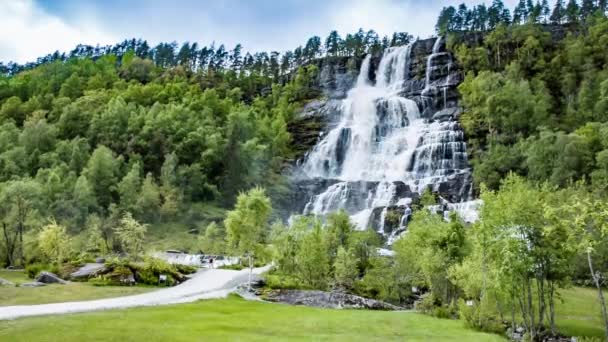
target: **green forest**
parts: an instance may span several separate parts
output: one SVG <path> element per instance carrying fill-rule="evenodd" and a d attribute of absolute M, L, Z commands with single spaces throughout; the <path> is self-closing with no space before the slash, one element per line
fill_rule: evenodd
<path fill-rule="evenodd" d="M 68 55 L 55 53 L 25 65 L 10 63 L 2 68 L 0 79 L 1 164 L 0 169 L 3 226 L 2 263 L 7 265 L 26 264 L 41 258 L 32 248 L 27 252 L 27 236 L 52 221 L 63 227 L 70 235 L 81 235 L 81 244 L 74 251 L 121 251 L 125 248 L 114 235 L 114 229 L 126 213 L 144 224 L 179 222 L 193 224 L 206 221 L 205 212 L 216 212 L 232 205 L 237 194 L 255 185 L 264 186 L 273 198 L 279 198 L 287 189 L 281 170 L 293 157 L 293 146 L 287 127 L 304 101 L 320 95 L 314 84 L 318 71 L 313 60 L 346 56 L 361 57 L 368 53 L 378 53 L 388 46 L 407 44 L 412 37 L 402 32 L 381 40 L 375 32 L 362 30 L 343 39 L 334 30 L 322 44 L 320 37 L 311 37 L 305 45 L 280 56 L 277 52 L 242 55 L 240 44 L 228 52 L 223 46 L 198 48 L 196 44 L 185 43 L 178 49 L 176 43 L 162 44 L 150 49 L 146 41 L 132 40 L 106 48 L 79 46 Z"/>
<path fill-rule="evenodd" d="M 523 327 L 525 338 L 536 341 L 550 335 L 608 337 L 608 317 L 602 291 L 608 268 L 608 1 L 542 1 L 521 0 L 512 12 L 499 0 L 489 5 L 445 7 L 438 16 L 435 33 L 445 38 L 465 81 L 458 87 L 463 113 L 459 120 L 465 134 L 476 194 L 482 201 L 479 221 L 469 224 L 453 214 L 448 220 L 430 210 L 440 202 L 435 193 L 423 192 L 406 233 L 393 245 L 394 257 L 386 257 L 377 251 L 385 242 L 375 230 L 357 231 L 345 212 L 336 212 L 323 221 L 313 217 L 298 217 L 290 225 L 277 219 L 277 205 L 290 191 L 285 170 L 297 160 L 300 142 L 292 140 L 291 128 L 304 104 L 323 96 L 318 84 L 319 61 L 344 58 L 354 72 L 366 54 L 380 56 L 387 48 L 415 42 L 413 35 L 401 32 L 385 38 L 362 30 L 344 37 L 334 30 L 325 39 L 315 36 L 293 51 L 248 53 L 242 47 L 165 43 L 151 48 L 146 41 L 133 39 L 107 47 L 80 46 L 68 53 L 55 52 L 28 64 L 0 64 L 0 266 L 17 266 L 78 264 L 100 255 L 118 255 L 138 261 L 149 251 L 150 231 L 162 230 L 166 237 L 177 227 L 195 228 L 194 244 L 206 253 L 242 256 L 242 267 L 276 263 L 264 279 L 270 289 L 336 289 L 400 305 L 416 304 L 416 310 L 441 318 L 459 318 L 470 328 L 505 335 Z M 601 307 L 596 326 L 558 325 L 560 294 L 574 286 L 593 288 Z"/>

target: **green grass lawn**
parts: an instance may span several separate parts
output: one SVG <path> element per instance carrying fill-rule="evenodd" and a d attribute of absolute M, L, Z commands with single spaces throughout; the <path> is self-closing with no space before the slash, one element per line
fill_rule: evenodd
<path fill-rule="evenodd" d="M 563 301 L 556 302 L 556 323 L 559 330 L 564 334 L 570 336 L 586 336 L 603 337 L 604 333 L 600 306 L 597 291 L 596 289 L 578 287 L 560 291 Z"/>
<path fill-rule="evenodd" d="M 32 280 L 28 278 L 25 272 L 21 270 L 0 270 L 0 278 L 10 281 L 17 284 L 18 283 L 31 282 Z"/>
<path fill-rule="evenodd" d="M 32 288 L 9 286 L 0 286 L 0 311 L 2 306 L 16 305 L 37 304 L 98 299 L 122 296 L 146 292 L 157 289 L 153 287 L 146 287 L 94 286 L 88 283 L 81 283 L 75 282 L 64 285 L 56 284 L 36 288 Z M 33 281 L 27 277 L 24 272 L 0 270 L 0 277 L 15 283 L 21 283 Z"/>
<path fill-rule="evenodd" d="M 231 295 L 228 299 L 202 301 L 190 304 L 130 309 L 57 316 L 37 317 L 0 322 L 0 341 L 204 341 L 274 341 L 279 340 L 326 341 L 503 341 L 500 336 L 476 332 L 465 328 L 460 321 L 438 319 L 411 312 L 381 312 L 377 311 L 320 309 L 259 302 L 249 302 Z"/>

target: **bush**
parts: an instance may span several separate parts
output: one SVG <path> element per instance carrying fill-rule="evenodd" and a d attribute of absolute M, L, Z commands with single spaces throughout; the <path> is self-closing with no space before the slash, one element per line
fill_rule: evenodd
<path fill-rule="evenodd" d="M 35 263 L 33 264 L 27 265 L 25 269 L 27 276 L 31 279 L 35 279 L 38 274 L 43 271 L 46 271 L 54 273 L 59 275 L 60 271 L 58 267 L 54 265 L 51 265 L 39 263 Z"/>
<path fill-rule="evenodd" d="M 437 318 L 445 319 L 449 319 L 453 318 L 450 308 L 443 306 L 439 306 L 441 307 L 436 307 L 432 310 L 432 314 L 431 315 Z"/>
<path fill-rule="evenodd" d="M 278 274 L 266 274 L 264 277 L 265 282 L 267 287 L 271 289 L 309 289 L 304 284 L 294 277 Z"/>
<path fill-rule="evenodd" d="M 416 303 L 415 308 L 419 311 L 423 313 L 437 318 L 448 319 L 453 319 L 458 318 L 458 308 L 455 306 L 450 306 L 442 305 L 441 301 L 430 293 L 428 293 L 422 297 L 422 300 Z"/>
<path fill-rule="evenodd" d="M 192 274 L 196 272 L 197 271 L 197 267 L 184 265 L 174 265 L 178 272 L 184 274 Z"/>
<path fill-rule="evenodd" d="M 432 314 L 435 308 L 439 305 L 436 300 L 436 298 L 430 293 L 426 293 L 428 294 L 423 295 L 421 300 L 415 303 L 415 309 L 425 314 L 433 315 Z"/>
<path fill-rule="evenodd" d="M 113 280 L 109 279 L 104 276 L 98 276 L 96 277 L 91 279 L 90 278 L 88 282 L 94 286 L 116 286 L 117 284 Z"/>
<path fill-rule="evenodd" d="M 138 282 L 150 285 L 159 285 L 159 279 L 160 275 L 166 275 L 167 277 L 166 285 L 173 285 L 182 278 L 182 274 L 178 270 L 178 266 L 167 263 L 163 260 L 155 258 L 147 258 L 143 265 L 139 264 L 135 266 L 136 270 L 136 278 Z M 191 268 L 186 267 L 185 270 L 191 271 Z"/>
<path fill-rule="evenodd" d="M 492 306 L 478 301 L 475 301 L 473 306 L 468 306 L 464 300 L 460 299 L 458 304 L 460 317 L 464 322 L 466 327 L 485 332 L 500 334 L 505 334 L 505 326 L 492 310 L 488 309 Z"/>
<path fill-rule="evenodd" d="M 106 261 L 105 266 L 113 272 L 101 277 L 103 280 L 94 280 L 95 285 L 125 285 L 129 284 L 122 281 L 132 275 L 134 279 L 137 283 L 158 286 L 160 275 L 166 275 L 166 281 L 161 285 L 172 286 L 179 282 L 184 280 L 183 274 L 188 274 L 196 271 L 195 267 L 179 265 L 172 265 L 163 260 L 155 258 L 148 258 L 142 263 L 135 263 L 125 259 L 113 258 Z"/>

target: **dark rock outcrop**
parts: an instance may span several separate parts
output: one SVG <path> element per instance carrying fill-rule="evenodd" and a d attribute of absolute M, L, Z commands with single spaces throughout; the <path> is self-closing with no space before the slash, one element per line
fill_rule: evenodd
<path fill-rule="evenodd" d="M 44 271 L 39 273 L 35 280 L 37 282 L 47 284 L 67 284 L 67 282 L 55 274 L 50 272 Z"/>
<path fill-rule="evenodd" d="M 265 294 L 264 298 L 269 301 L 278 302 L 294 305 L 301 305 L 315 307 L 341 309 L 358 309 L 381 310 L 400 310 L 400 307 L 387 303 L 350 294 L 339 292 L 334 292 L 295 290 L 273 290 Z"/>
<path fill-rule="evenodd" d="M 78 279 L 91 278 L 103 273 L 107 272 L 106 266 L 102 263 L 87 263 L 75 272 L 71 273 L 70 277 L 74 279 Z"/>
<path fill-rule="evenodd" d="M 439 111 L 432 116 L 432 120 L 440 121 L 441 122 L 453 120 L 457 120 L 462 112 L 462 109 L 459 107 L 450 107 Z"/>

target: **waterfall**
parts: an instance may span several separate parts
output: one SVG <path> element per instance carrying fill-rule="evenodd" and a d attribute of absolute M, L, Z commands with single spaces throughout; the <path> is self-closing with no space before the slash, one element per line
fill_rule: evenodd
<path fill-rule="evenodd" d="M 321 184 L 329 184 L 313 195 L 304 210 L 303 214 L 324 216 L 334 211 L 342 209 L 348 212 L 353 222 L 362 230 L 373 224 L 377 230 L 384 233 L 385 223 L 389 207 L 398 209 L 402 216 L 398 228 L 403 229 L 411 212 L 410 204 L 415 196 L 429 186 L 434 189 L 454 183 L 455 176 L 466 175 L 469 169 L 463 133 L 456 121 L 432 122 L 421 116 L 421 109 L 414 99 L 402 96 L 411 79 L 413 45 L 389 48 L 383 54 L 376 71 L 376 83 L 370 81 L 371 56 L 365 56 L 355 85 L 341 102 L 339 118 L 328 133 L 322 136 L 299 167 L 300 173 L 307 179 L 326 180 Z M 441 37 L 435 41 L 426 63 L 425 91 L 432 86 L 436 59 L 448 53 L 441 51 Z M 447 89 L 450 83 L 445 79 L 443 107 L 447 106 Z M 469 191 L 459 187 L 456 192 Z M 424 110 L 428 101 L 422 100 Z"/>

